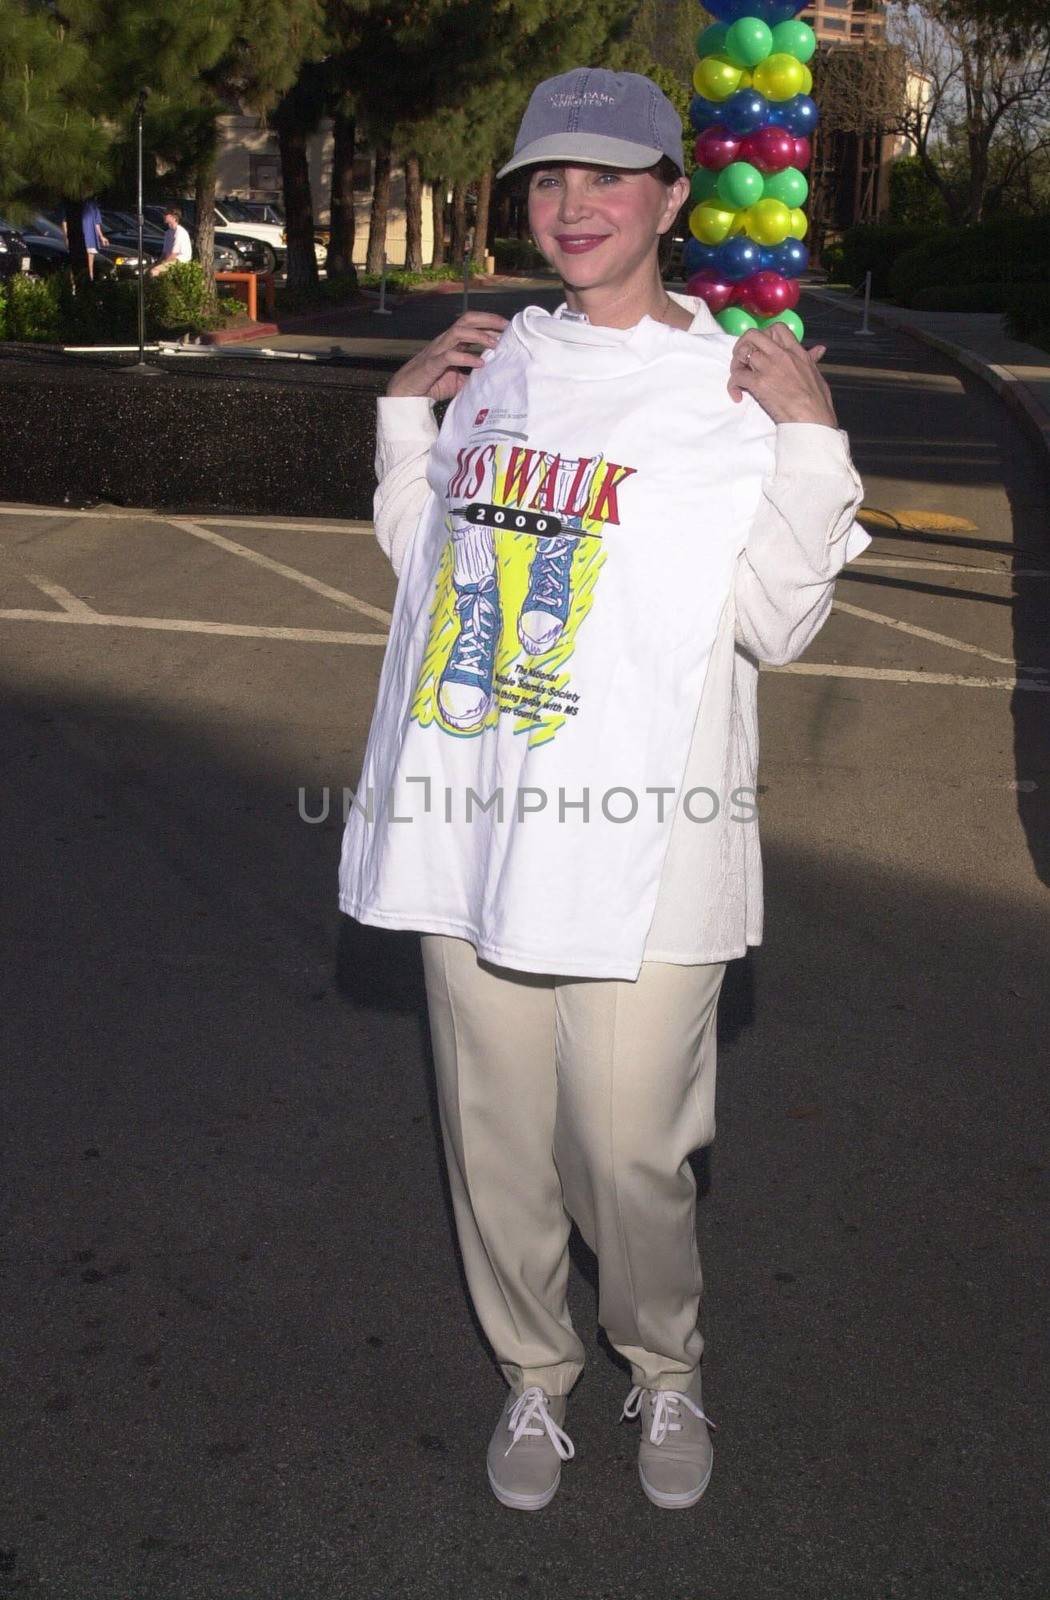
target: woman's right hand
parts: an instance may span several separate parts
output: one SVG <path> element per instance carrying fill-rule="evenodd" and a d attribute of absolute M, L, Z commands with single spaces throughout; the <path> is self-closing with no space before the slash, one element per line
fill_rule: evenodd
<path fill-rule="evenodd" d="M 450 327 L 415 355 L 392 376 L 385 393 L 390 397 L 413 396 L 438 401 L 452 399 L 466 385 L 472 369 L 483 366 L 483 354 L 472 352 L 480 346 L 482 351 L 494 348 L 509 320 L 494 313 L 469 311 L 462 314 Z"/>

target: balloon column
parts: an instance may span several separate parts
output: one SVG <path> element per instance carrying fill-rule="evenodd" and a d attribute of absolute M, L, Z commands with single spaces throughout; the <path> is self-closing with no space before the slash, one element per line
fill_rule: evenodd
<path fill-rule="evenodd" d="M 784 321 L 801 340 L 804 325 L 795 310 L 800 292 L 798 280 L 810 260 L 805 244 L 808 183 L 803 170 L 811 160 L 810 136 L 818 121 L 808 64 L 817 45 L 813 30 L 795 17 L 806 0 L 705 0 L 708 9 L 718 20 L 699 34 L 690 115 L 696 138 L 689 239 L 684 258 L 688 294 L 704 299 L 725 331 L 737 336 L 749 328 Z"/>

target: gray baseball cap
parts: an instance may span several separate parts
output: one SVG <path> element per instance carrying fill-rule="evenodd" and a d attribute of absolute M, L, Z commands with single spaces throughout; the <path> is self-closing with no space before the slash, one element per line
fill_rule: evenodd
<path fill-rule="evenodd" d="M 684 174 L 682 126 L 678 111 L 656 83 L 645 76 L 631 72 L 617 73 L 602 68 L 579 68 L 541 82 L 534 90 L 520 126 L 512 158 L 496 175 L 501 178 L 525 166 L 562 162 L 640 169 L 653 166 L 666 154 Z"/>

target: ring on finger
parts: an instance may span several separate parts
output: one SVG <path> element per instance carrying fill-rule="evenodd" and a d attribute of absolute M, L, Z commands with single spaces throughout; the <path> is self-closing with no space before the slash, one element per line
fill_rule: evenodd
<path fill-rule="evenodd" d="M 742 360 L 744 366 L 746 366 L 749 370 L 753 370 L 753 353 L 752 349 L 749 345 L 745 350 Z"/>

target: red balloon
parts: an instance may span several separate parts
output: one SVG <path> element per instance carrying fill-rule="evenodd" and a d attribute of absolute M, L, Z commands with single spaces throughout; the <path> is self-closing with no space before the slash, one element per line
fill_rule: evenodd
<path fill-rule="evenodd" d="M 705 129 L 697 138 L 694 148 L 694 155 L 697 162 L 710 170 L 719 171 L 738 159 L 741 142 L 740 138 L 721 125 L 713 125 Z"/>
<path fill-rule="evenodd" d="M 795 163 L 796 140 L 785 129 L 769 124 L 744 137 L 742 142 L 739 159 L 749 162 L 765 175 L 778 172 Z"/>
<path fill-rule="evenodd" d="M 686 287 L 687 295 L 703 300 L 715 315 L 731 303 L 738 285 L 724 281 L 716 269 L 706 268 L 699 271 L 688 280 Z"/>
<path fill-rule="evenodd" d="M 753 315 L 764 317 L 771 316 L 783 311 L 794 309 L 800 297 L 800 285 L 796 279 L 787 279 L 772 271 L 762 271 L 752 275 L 736 286 L 738 303 Z"/>
<path fill-rule="evenodd" d="M 802 170 L 809 165 L 812 159 L 812 150 L 811 141 L 805 135 L 794 138 L 795 150 L 794 158 L 791 164 Z"/>

